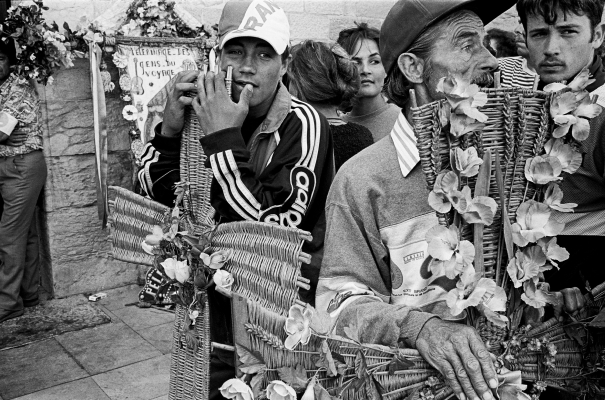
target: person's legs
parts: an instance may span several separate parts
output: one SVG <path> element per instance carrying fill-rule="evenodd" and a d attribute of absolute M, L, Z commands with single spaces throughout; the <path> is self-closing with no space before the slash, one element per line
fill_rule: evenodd
<path fill-rule="evenodd" d="M 39 240 L 34 206 L 34 214 L 31 219 L 30 228 L 28 234 L 28 238 L 26 248 L 25 263 L 25 267 L 21 284 L 20 295 L 23 301 L 24 307 L 30 307 L 39 304 L 38 291 L 40 279 L 39 266 L 40 257 L 39 250 Z"/>
<path fill-rule="evenodd" d="M 23 305 L 20 293 L 26 266 L 26 251 L 35 205 L 46 178 L 46 165 L 41 151 L 36 151 L 22 156 L 0 158 L 0 193 L 4 202 L 4 208 L 0 222 L 0 319 L 16 312 L 22 311 Z M 35 278 L 36 272 L 27 271 L 28 291 L 32 292 L 31 283 Z"/>
<path fill-rule="evenodd" d="M 235 368 L 231 365 L 222 361 L 219 357 L 214 354 L 211 354 L 210 365 L 209 393 L 208 400 L 219 400 L 225 398 L 220 393 L 219 389 L 223 384 L 225 382 L 230 379 L 235 378 Z"/>

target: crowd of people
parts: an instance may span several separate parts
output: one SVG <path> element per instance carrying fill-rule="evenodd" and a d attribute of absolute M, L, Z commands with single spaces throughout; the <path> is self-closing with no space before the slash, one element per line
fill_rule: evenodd
<path fill-rule="evenodd" d="M 423 357 L 441 372 L 460 399 L 493 399 L 491 390 L 499 384 L 488 352 L 474 328 L 459 324 L 443 303 L 443 296 L 457 284 L 454 280 L 421 272 L 427 263 L 426 231 L 438 221 L 427 201 L 427 192 L 411 121 L 410 89 L 414 90 L 418 106 L 444 97 L 436 85 L 445 76 L 458 75 L 484 88 L 493 85 L 495 72 L 500 70 L 502 86 L 533 88 L 538 76 L 538 90 L 552 82 L 569 82 L 586 66 L 595 80 L 587 89 L 605 103 L 605 69 L 599 56 L 604 37 L 602 0 L 509 0 L 491 3 L 483 0 L 398 0 L 388 14 L 380 30 L 362 23 L 340 32 L 336 44 L 309 40 L 291 46 L 289 22 L 283 10 L 263 0 L 227 1 L 220 19 L 217 70 L 201 74 L 195 70 L 180 73 L 167 101 L 163 121 L 155 127 L 155 137 L 146 145 L 140 177 L 145 194 L 171 207 L 175 183 L 179 181 L 179 153 L 185 107 L 193 107 L 205 136 L 199 139 L 214 175 L 210 200 L 216 222 L 247 220 L 275 223 L 311 231 L 314 239 L 304 249 L 313 259 L 302 267 L 302 275 L 311 281 L 311 290 L 301 292 L 301 299 L 330 314 L 335 320 L 334 332 L 341 335 L 345 327 L 355 326 L 361 342 L 396 346 L 399 341 L 419 350 Z M 13 113 L 15 98 L 34 107 L 37 101 L 7 75 L 0 59 L 0 192 L 5 203 L 0 226 L 0 321 L 16 316 L 35 301 L 33 281 L 36 277 L 31 210 L 44 179 L 37 120 L 29 108 L 16 107 L 21 114 Z M 565 203 L 578 203 L 577 213 L 560 215 L 567 225 L 560 240 L 572 256 L 546 279 L 564 302 L 554 313 L 574 312 L 583 305 L 582 291 L 605 280 L 602 265 L 586 247 L 597 249 L 604 243 L 605 227 L 605 113 L 591 121 L 591 138 L 582 144 L 583 163 L 578 173 L 564 180 Z M 223 342 L 232 335 L 229 300 L 210 292 L 213 341 Z M 235 374 L 232 355 L 217 349 L 211 357 L 211 398 L 220 398 L 218 387 Z M 498 30 L 485 31 L 485 25 L 516 4 L 523 30 L 515 33 Z M 233 68 L 231 98 L 224 83 L 228 66 Z M 16 130 L 7 130 L 12 118 L 20 120 Z"/>

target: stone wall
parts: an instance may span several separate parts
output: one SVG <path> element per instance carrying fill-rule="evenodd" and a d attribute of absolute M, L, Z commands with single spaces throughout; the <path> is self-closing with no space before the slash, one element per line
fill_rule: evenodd
<path fill-rule="evenodd" d="M 133 265 L 116 261 L 108 257 L 107 231 L 101 230 L 96 206 L 93 122 L 88 60 L 77 60 L 75 68 L 62 71 L 56 75 L 54 85 L 39 88 L 47 123 L 44 130 L 45 148 L 49 172 L 40 220 L 41 235 L 45 238 L 42 249 L 44 263 L 43 282 L 48 291 L 52 287 L 56 296 L 61 297 L 73 294 L 96 291 L 134 282 L 137 278 L 137 268 Z M 340 30 L 352 26 L 354 22 L 365 22 L 378 28 L 395 0 L 275 0 L 289 15 L 293 43 L 304 39 L 335 40 Z M 107 96 L 109 160 L 109 183 L 131 188 L 133 169 L 129 148 L 128 127 L 121 115 L 122 106 L 117 90 Z M 66 21 L 74 29 L 82 15 L 94 20 L 111 6 L 112 0 L 44 0 L 49 9 L 45 14 L 47 21 L 55 21 L 61 26 Z M 205 24 L 217 24 L 220 17 L 225 0 L 179 0 L 185 8 Z M 512 30 L 517 23 L 515 11 L 510 11 L 490 25 Z M 117 83 L 117 72 L 108 59 L 109 70 Z"/>
<path fill-rule="evenodd" d="M 354 21 L 361 22 L 366 22 L 372 26 L 380 27 L 384 18 L 396 0 L 274 0 L 287 12 L 292 30 L 292 41 L 297 42 L 304 39 L 325 40 L 336 40 L 339 30 L 352 26 Z M 45 15 L 48 21 L 54 20 L 61 26 L 64 21 L 74 28 L 81 16 L 86 15 L 91 20 L 99 16 L 110 7 L 112 0 L 45 0 L 45 4 L 50 8 Z M 218 23 L 225 0 L 177 0 L 183 7 L 204 24 L 214 25 Z M 517 17 L 515 9 L 510 10 L 488 26 L 512 31 L 517 25 Z"/>
<path fill-rule="evenodd" d="M 44 127 L 44 151 L 48 167 L 48 178 L 45 188 L 41 230 L 46 241 L 43 246 L 43 285 L 48 291 L 48 280 L 52 280 L 54 294 L 58 297 L 116 287 L 134 282 L 137 276 L 136 266 L 112 260 L 108 255 L 109 249 L 106 230 L 102 230 L 97 216 L 92 101 L 88 60 L 76 60 L 74 68 L 60 71 L 55 77 L 55 84 L 45 87 L 39 85 L 38 89 L 42 102 L 42 111 L 46 123 Z M 121 115 L 123 105 L 116 89 L 113 94 L 107 93 L 109 184 L 131 188 L 133 167 L 129 150 L 128 125 Z M 118 73 L 115 68 L 109 70 L 117 82 Z"/>

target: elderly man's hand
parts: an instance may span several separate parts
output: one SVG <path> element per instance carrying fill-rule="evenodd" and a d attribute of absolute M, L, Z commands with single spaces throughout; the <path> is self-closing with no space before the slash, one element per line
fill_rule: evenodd
<path fill-rule="evenodd" d="M 253 85 L 247 84 L 242 91 L 238 103 L 233 102 L 229 96 L 225 84 L 225 73 L 221 70 L 217 75 L 213 72 L 208 72 L 204 79 L 198 77 L 198 95 L 193 104 L 194 109 L 198 117 L 202 130 L 209 134 L 228 128 L 241 127 L 249 111 L 249 102 L 253 92 Z"/>
<path fill-rule="evenodd" d="M 185 107 L 192 104 L 193 98 L 186 95 L 187 92 L 196 92 L 196 81 L 199 71 L 187 71 L 178 73 L 176 83 L 173 89 L 168 96 L 163 118 L 161 134 L 165 136 L 173 136 L 177 135 L 182 131 L 184 123 L 184 113 Z"/>
<path fill-rule="evenodd" d="M 441 320 L 435 318 L 428 321 L 418 335 L 416 346 L 421 355 L 434 367 L 440 371 L 445 378 L 447 383 L 454 391 L 457 397 L 462 400 L 468 399 L 473 400 L 490 400 L 494 398 L 489 387 L 495 389 L 498 383 L 496 373 L 488 351 L 476 331 L 471 327 Z"/>
<path fill-rule="evenodd" d="M 581 291 L 576 287 L 571 288 L 567 288 L 560 291 L 554 293 L 558 300 L 554 307 L 554 316 L 559 320 L 563 319 L 562 313 L 565 312 L 572 315 L 584 307 L 585 303 L 585 299 Z"/>

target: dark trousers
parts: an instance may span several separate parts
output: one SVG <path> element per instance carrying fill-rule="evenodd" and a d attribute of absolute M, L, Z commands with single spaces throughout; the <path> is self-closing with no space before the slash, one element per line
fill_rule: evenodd
<path fill-rule="evenodd" d="M 231 365 L 223 361 L 215 354 L 211 354 L 210 365 L 209 393 L 208 400 L 219 400 L 225 398 L 220 393 L 218 389 L 229 379 L 235 378 L 235 368 Z"/>
<path fill-rule="evenodd" d="M 0 219 L 0 315 L 23 308 L 23 299 L 31 300 L 36 297 L 39 284 L 39 246 L 34 214 L 35 206 L 47 176 L 46 164 L 41 150 L 13 157 L 0 157 L 0 193 L 3 203 L 3 210 Z"/>

